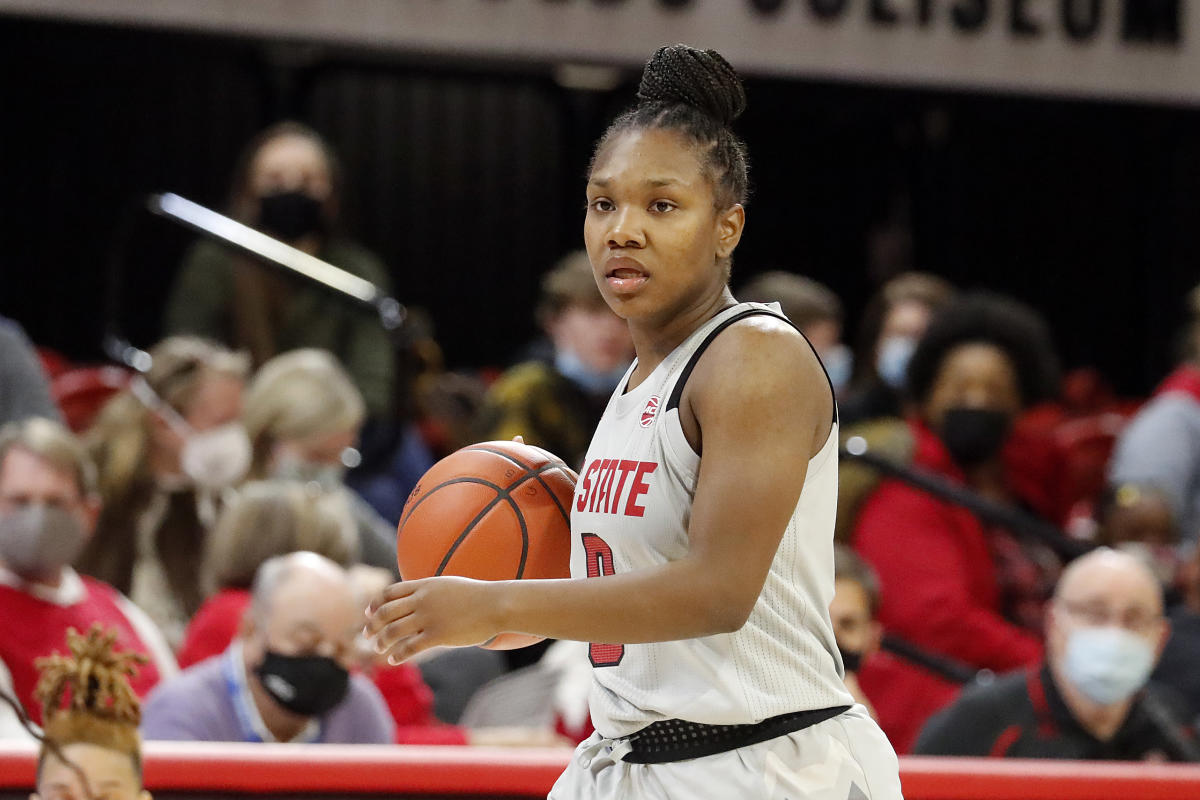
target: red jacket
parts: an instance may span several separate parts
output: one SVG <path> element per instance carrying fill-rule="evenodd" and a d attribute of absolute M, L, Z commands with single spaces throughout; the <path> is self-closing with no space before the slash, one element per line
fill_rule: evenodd
<path fill-rule="evenodd" d="M 39 658 L 67 651 L 67 629 L 72 628 L 85 635 L 94 622 L 117 634 L 115 650 L 140 653 L 151 658 L 148 662 L 139 666 L 130 681 L 131 689 L 143 699 L 161 678 L 151 650 L 145 643 L 121 603 L 129 603 L 111 586 L 86 576 L 79 576 L 79 598 L 67 604 L 51 602 L 14 586 L 0 584 L 0 665 L 6 666 L 11 676 L 13 691 L 34 723 L 42 724 L 42 708 L 33 695 L 40 676 L 34 662 Z"/>
<path fill-rule="evenodd" d="M 879 619 L 885 629 L 927 650 L 978 668 L 986 668 L 999 672 L 1038 662 L 1043 652 L 1040 638 L 1002 618 L 999 609 L 1000 597 L 988 537 L 981 523 L 969 512 L 895 480 L 885 480 L 866 501 L 858 517 L 851 543 L 879 574 L 881 593 Z M 883 667 L 866 663 L 859 679 L 883 720 L 896 720 L 886 731 L 899 752 L 908 751 L 926 718 L 955 696 L 945 683 L 930 681 L 923 669 L 892 658 L 886 662 L 887 677 L 873 673 Z M 937 437 L 919 421 L 910 422 L 915 439 L 914 465 L 962 484 L 963 475 Z"/>

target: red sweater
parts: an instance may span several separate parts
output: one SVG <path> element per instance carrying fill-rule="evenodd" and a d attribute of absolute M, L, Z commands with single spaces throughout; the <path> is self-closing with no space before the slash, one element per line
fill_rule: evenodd
<path fill-rule="evenodd" d="M 879 619 L 885 629 L 921 647 L 975 667 L 1003 671 L 1038 662 L 1043 654 L 1040 638 L 1001 617 L 995 568 L 984 528 L 970 512 L 895 480 L 885 480 L 863 505 L 853 535 L 853 546 L 878 572 L 881 588 Z M 955 692 L 946 684 L 930 678 L 922 669 L 891 658 L 884 675 L 876 674 L 881 665 L 866 664 L 860 677 L 865 691 L 878 711 L 885 730 L 900 753 L 909 750 L 926 718 L 952 698 Z M 963 476 L 942 444 L 928 428 L 916 421 L 910 423 L 916 442 L 913 465 L 962 483 Z"/>
<path fill-rule="evenodd" d="M 438 744 L 459 745 L 467 743 L 465 731 L 459 727 L 442 724 L 433 717 L 433 695 L 417 668 L 408 664 L 378 668 L 371 677 L 383 696 L 396 724 L 396 742 L 404 744 Z M 250 592 L 240 589 L 224 589 L 211 596 L 198 611 L 187 628 L 179 654 L 179 664 L 183 668 L 224 652 L 237 634 L 242 617 L 250 602 Z"/>
<path fill-rule="evenodd" d="M 29 717 L 40 725 L 42 721 L 41 706 L 33 699 L 38 673 L 34 663 L 37 658 L 57 653 L 67 654 L 67 628 L 86 633 L 95 622 L 117 632 L 115 648 L 121 651 L 142 653 L 152 660 L 140 666 L 130 686 L 143 699 L 161 678 L 150 651 L 121 607 L 119 593 L 108 584 L 82 575 L 82 598 L 68 605 L 62 605 L 42 599 L 12 586 L 0 584 L 0 659 L 10 672 L 16 696 L 23 704 Z"/>

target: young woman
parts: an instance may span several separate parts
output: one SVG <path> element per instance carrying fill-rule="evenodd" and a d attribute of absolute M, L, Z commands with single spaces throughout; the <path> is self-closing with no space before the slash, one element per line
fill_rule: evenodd
<path fill-rule="evenodd" d="M 833 593 L 833 526 L 836 494 L 837 426 L 832 390 L 816 355 L 801 335 L 772 307 L 737 303 L 728 290 L 731 257 L 744 229 L 747 180 L 745 147 L 728 128 L 746 102 L 737 74 L 719 54 L 680 45 L 659 50 L 646 66 L 636 106 L 615 121 L 596 147 L 587 188 L 586 246 L 602 294 L 630 327 L 638 358 L 610 402 L 589 449 L 572 513 L 572 579 L 557 581 L 478 582 L 451 577 L 392 585 L 371 605 L 367 630 L 380 649 L 402 660 L 433 645 L 475 645 L 504 630 L 593 642 L 591 711 L 597 732 L 581 746 L 551 793 L 551 798 L 672 798 L 723 797 L 899 798 L 896 758 L 879 730 L 846 691 L 827 609 Z"/>

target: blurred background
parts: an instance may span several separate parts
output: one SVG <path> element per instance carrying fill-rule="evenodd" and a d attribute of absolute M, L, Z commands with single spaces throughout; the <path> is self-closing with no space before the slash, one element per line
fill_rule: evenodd
<path fill-rule="evenodd" d="M 944 276 L 961 288 L 984 287 L 1013 293 L 1047 315 L 1066 366 L 1096 365 L 1122 393 L 1145 394 L 1174 361 L 1167 343 L 1184 318 L 1181 296 L 1194 282 L 1200 169 L 1200 82 L 1183 2 L 1051 3 L 738 1 L 722 2 L 565 2 L 144 3 L 100 2 L 0 2 L 0 78 L 6 107 L 0 164 L 8 189 L 0 235 L 3 277 L 0 312 L 21 321 L 34 341 L 78 360 L 97 359 L 101 333 L 112 324 L 142 347 L 161 338 L 163 304 L 191 234 L 143 212 L 145 194 L 168 190 L 223 210 L 236 156 L 253 134 L 281 118 L 303 119 L 325 136 L 345 162 L 345 228 L 383 258 L 400 301 L 427 309 L 451 366 L 505 364 L 536 329 L 529 307 L 540 275 L 561 253 L 581 243 L 583 175 L 594 139 L 632 96 L 641 62 L 657 43 L 679 40 L 722 50 L 747 78 L 750 107 L 738 126 L 753 158 L 751 221 L 734 269 L 736 281 L 771 268 L 800 272 L 830 285 L 842 298 L 851 330 L 872 290 L 897 272 L 916 268 Z M 1064 25 L 1065 8 L 1095 29 L 1077 41 Z"/>

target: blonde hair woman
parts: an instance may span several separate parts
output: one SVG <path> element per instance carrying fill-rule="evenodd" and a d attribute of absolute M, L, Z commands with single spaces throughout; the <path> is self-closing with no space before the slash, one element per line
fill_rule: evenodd
<path fill-rule="evenodd" d="M 358 559 L 358 540 L 354 520 L 340 504 L 330 502 L 329 496 L 294 481 L 273 480 L 252 482 L 244 485 L 222 514 L 212 533 L 202 567 L 202 581 L 210 595 L 189 625 L 179 652 L 180 666 L 186 667 L 224 651 L 236 633 L 242 614 L 250 600 L 250 589 L 259 566 L 270 558 L 298 551 L 316 552 L 347 568 Z"/>
<path fill-rule="evenodd" d="M 366 563 L 395 570 L 395 530 L 359 497 L 344 486 L 346 468 L 357 464 L 356 445 L 366 412 L 362 396 L 336 358 L 326 350 L 302 349 L 278 355 L 260 368 L 247 394 L 243 420 L 252 445 L 251 473 L 252 477 L 299 480 L 327 494 L 328 502 L 342 505 L 354 518 L 358 532 L 361 558 Z"/>
<path fill-rule="evenodd" d="M 79 560 L 81 570 L 115 585 L 153 618 L 174 645 L 178 643 L 187 620 L 199 607 L 203 597 L 196 569 L 221 491 L 243 479 L 249 460 L 249 443 L 239 421 L 248 359 L 208 341 L 192 337 L 170 337 L 151 349 L 153 367 L 105 405 L 85 439 L 97 467 L 103 507 L 95 534 Z"/>

